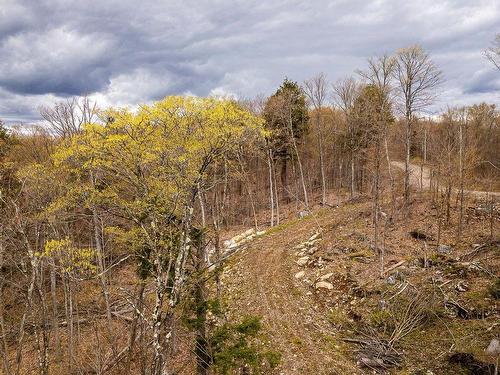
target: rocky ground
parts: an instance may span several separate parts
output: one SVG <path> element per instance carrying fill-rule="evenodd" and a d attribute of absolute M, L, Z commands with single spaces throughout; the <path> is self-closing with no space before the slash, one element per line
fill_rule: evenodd
<path fill-rule="evenodd" d="M 469 202 L 464 233 L 461 241 L 456 243 L 455 215 L 453 211 L 450 224 L 443 227 L 440 244 L 436 244 L 437 218 L 429 197 L 425 195 L 415 198 L 408 219 L 398 214 L 393 223 L 384 223 L 380 244 L 385 248 L 384 271 L 381 275 L 380 256 L 373 251 L 370 200 L 362 197 L 341 204 L 337 207 L 321 209 L 305 218 L 292 220 L 269 231 L 230 258 L 223 275 L 223 297 L 231 318 L 236 320 L 246 315 L 260 316 L 264 327 L 260 340 L 261 346 L 281 352 L 282 360 L 276 374 L 366 374 L 376 372 L 407 374 L 493 374 L 495 362 L 498 358 L 498 339 L 500 335 L 500 306 L 498 298 L 498 277 L 500 273 L 499 211 L 494 212 L 494 237 L 490 238 L 489 218 L 480 201 Z"/>

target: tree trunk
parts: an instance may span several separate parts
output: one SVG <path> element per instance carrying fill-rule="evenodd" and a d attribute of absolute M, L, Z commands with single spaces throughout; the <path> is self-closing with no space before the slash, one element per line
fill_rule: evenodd
<path fill-rule="evenodd" d="M 258 224 L 256 211 L 254 199 L 253 195 L 250 189 L 250 178 L 244 166 L 240 153 L 238 152 L 237 156 L 240 167 L 244 178 L 244 182 L 243 182 L 248 195 L 251 206 L 252 214 L 254 221 L 254 227 L 257 232 L 258 230 Z"/>
<path fill-rule="evenodd" d="M 107 327 L 108 335 L 112 344 L 112 350 L 114 355 L 117 356 L 116 347 L 116 342 L 114 332 L 113 333 L 111 308 L 109 296 L 109 290 L 106 276 L 105 253 L 104 255 L 103 234 L 101 221 L 96 207 L 93 204 L 91 208 L 92 212 L 92 221 L 94 233 L 94 238 L 97 254 L 97 258 L 99 270 L 99 278 L 106 307 Z M 95 187 L 96 181 L 93 173 L 91 172 L 90 178 L 93 189 Z"/>
<path fill-rule="evenodd" d="M 391 194 L 391 211 L 389 219 L 391 220 L 393 219 L 396 207 L 396 199 L 395 182 L 394 177 L 392 173 L 392 169 L 389 151 L 388 146 L 387 136 L 387 132 L 384 132 L 384 140 L 385 150 L 388 167 L 388 171 L 390 180 Z"/>
<path fill-rule="evenodd" d="M 449 225 L 450 219 L 450 212 L 451 198 L 451 194 L 452 188 L 450 179 L 448 179 L 446 191 L 446 224 Z"/>
<path fill-rule="evenodd" d="M 153 357 L 151 367 L 151 375 L 163 375 L 165 365 L 163 341 L 161 335 L 162 335 L 163 319 L 162 309 L 164 296 L 164 291 L 165 287 L 163 277 L 163 270 L 156 277 L 155 300 L 155 304 L 152 316 L 153 336 L 152 344 L 153 346 Z M 156 263 L 161 263 L 161 259 L 157 256 Z M 162 265 L 156 264 L 157 271 Z"/>
<path fill-rule="evenodd" d="M 380 255 L 378 244 L 379 220 L 379 194 L 380 186 L 379 182 L 380 178 L 380 150 L 381 146 L 380 143 L 380 139 L 376 139 L 375 160 L 375 170 L 373 202 L 373 210 L 374 232 L 374 252 Z M 383 261 L 382 258 L 381 256 L 381 261 Z"/>
<path fill-rule="evenodd" d="M 131 332 L 129 337 L 129 341 L 127 357 L 124 370 L 124 374 L 129 374 L 132 357 L 134 353 L 135 345 L 137 334 L 137 326 L 143 310 L 143 304 L 145 285 L 146 283 L 142 280 L 141 280 L 135 304 L 134 309 L 134 315 L 133 313 Z"/>
<path fill-rule="evenodd" d="M 351 200 L 354 196 L 355 186 L 355 169 L 354 154 L 355 153 L 351 152 L 351 177 L 350 192 Z"/>
<path fill-rule="evenodd" d="M 73 364 L 74 354 L 73 350 L 74 336 L 73 327 L 74 329 L 73 318 L 73 307 L 71 287 L 71 281 L 68 274 L 64 272 L 63 277 L 63 281 L 65 300 L 65 311 L 67 327 L 67 368 L 68 374 L 71 374 L 73 370 Z"/>
<path fill-rule="evenodd" d="M 319 113 L 319 109 L 316 110 L 317 114 L 318 136 L 319 155 L 320 163 L 320 169 L 322 189 L 322 194 L 321 203 L 324 204 L 326 203 L 326 184 L 325 169 L 324 162 L 323 143 L 323 139 L 321 119 L 321 114 Z"/>
<path fill-rule="evenodd" d="M 269 182 L 270 204 L 271 212 L 270 221 L 270 226 L 273 227 L 274 225 L 274 194 L 273 182 L 272 161 L 272 151 L 269 149 L 267 153 L 268 172 L 269 174 Z"/>
<path fill-rule="evenodd" d="M 56 275 L 55 262 L 52 258 L 50 261 L 50 272 L 51 288 L 52 316 L 52 328 L 54 335 L 54 342 L 57 361 L 61 359 L 61 351 L 59 331 L 58 320 L 58 315 L 57 302 L 56 291 L 57 287 L 56 280 Z"/>
<path fill-rule="evenodd" d="M 17 345 L 18 345 L 16 355 L 16 369 L 15 374 L 18 375 L 20 374 L 22 358 L 22 350 L 24 341 L 26 320 L 29 312 L 30 314 L 33 307 L 33 292 L 35 287 L 36 279 L 36 268 L 35 253 L 31 247 L 29 243 L 25 233 L 21 229 L 21 232 L 24 238 L 24 242 L 27 249 L 30 260 L 31 271 L 29 284 L 26 296 L 26 300 L 25 309 L 22 316 L 19 331 L 19 335 Z"/>
<path fill-rule="evenodd" d="M 99 270 L 99 278 L 105 303 L 106 308 L 107 328 L 107 332 L 109 336 L 111 343 L 113 353 L 115 356 L 117 355 L 115 342 L 115 336 L 113 331 L 112 322 L 111 306 L 109 296 L 109 290 L 107 281 L 106 276 L 106 270 L 104 250 L 102 238 L 102 234 L 99 216 L 95 207 L 92 207 L 92 216 L 94 231 L 94 237 L 97 254 Z"/>
<path fill-rule="evenodd" d="M 309 204 L 308 195 L 306 187 L 303 169 L 302 164 L 294 134 L 293 129 L 291 115 L 291 113 L 289 113 L 289 131 L 290 129 L 292 143 L 296 156 L 299 169 L 300 179 L 303 191 L 305 209 L 309 212 Z"/>
<path fill-rule="evenodd" d="M 195 271 L 198 276 L 194 286 L 194 299 L 196 312 L 195 353 L 197 364 L 197 375 L 207 375 L 210 362 L 210 356 L 208 350 L 208 344 L 206 334 L 206 321 L 207 290 L 205 280 L 203 276 L 203 271 L 206 267 L 205 256 L 206 247 L 204 243 L 203 234 L 201 234 L 201 237 L 196 245 Z"/>
<path fill-rule="evenodd" d="M 440 244 L 441 237 L 442 219 L 442 196 L 441 198 L 438 194 L 437 200 L 438 204 L 437 205 L 437 213 L 438 223 L 437 242 L 437 246 L 441 245 Z"/>
<path fill-rule="evenodd" d="M 275 190 L 275 195 L 276 213 L 276 225 L 280 225 L 280 219 L 279 198 L 278 189 L 276 169 L 272 160 L 273 168 L 273 178 Z"/>
<path fill-rule="evenodd" d="M 49 340 L 48 329 L 49 327 L 47 302 L 45 296 L 41 279 L 41 274 L 37 278 L 36 288 L 40 303 L 38 309 L 32 309 L 32 314 L 35 325 L 34 333 L 37 345 L 38 359 L 39 370 L 41 375 L 48 375 L 49 371 Z M 40 310 L 40 314 L 41 322 L 38 324 L 36 317 L 36 312 Z M 43 265 L 38 262 L 41 268 Z"/>
<path fill-rule="evenodd" d="M 464 145 L 463 128 L 463 124 L 460 120 L 459 129 L 459 168 L 460 190 L 460 198 L 459 215 L 457 229 L 457 243 L 461 242 L 463 219 L 464 192 L 464 161 L 463 157 L 464 153 Z"/>
<path fill-rule="evenodd" d="M 290 200 L 289 194 L 287 192 L 288 185 L 287 178 L 287 161 L 286 156 L 281 159 L 281 168 L 280 177 L 283 191 L 283 195 L 287 204 Z"/>
<path fill-rule="evenodd" d="M 339 177 L 338 175 L 339 183 L 339 189 L 342 189 L 343 187 L 343 177 L 342 173 L 343 159 L 340 159 L 339 164 Z"/>
<path fill-rule="evenodd" d="M 0 331 L 2 338 L 0 349 L 0 353 L 2 357 L 2 362 L 3 372 L 7 375 L 11 374 L 9 362 L 7 355 L 8 346 L 7 341 L 7 333 L 5 325 L 4 316 L 3 283 L 4 279 L 0 277 Z M 3 251 L 0 247 L 0 255 L 3 255 Z M 3 264 L 0 264 L 0 269 L 2 268 Z"/>
<path fill-rule="evenodd" d="M 406 123 L 406 135 L 405 150 L 406 154 L 405 161 L 404 189 L 404 196 L 405 216 L 407 213 L 410 201 L 410 167 L 411 133 L 411 114 L 407 114 Z"/>

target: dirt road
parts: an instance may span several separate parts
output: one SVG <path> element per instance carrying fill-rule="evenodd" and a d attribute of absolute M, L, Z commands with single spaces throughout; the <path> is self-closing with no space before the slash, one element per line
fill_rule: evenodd
<path fill-rule="evenodd" d="M 271 348 L 281 353 L 282 357 L 281 365 L 276 374 L 290 375 L 295 374 L 359 374 L 359 370 L 342 349 L 342 342 L 328 320 L 327 314 L 321 313 L 315 300 L 315 292 L 294 278 L 294 274 L 300 270 L 295 263 L 294 246 L 307 239 L 317 228 L 315 220 L 310 218 L 297 222 L 274 234 L 267 235 L 263 238 L 252 243 L 249 249 L 235 256 L 224 276 L 224 284 L 230 298 L 229 307 L 236 314 L 256 315 L 262 317 L 263 329 Z M 340 220 L 332 216 L 329 220 Z M 334 211 L 328 215 L 334 215 Z"/>
<path fill-rule="evenodd" d="M 430 169 L 424 166 L 421 170 L 421 166 L 416 164 L 410 164 L 410 184 L 414 187 L 419 189 L 422 183 L 423 189 L 429 189 L 431 180 L 430 175 Z M 479 198 L 486 198 L 489 194 L 495 197 L 500 197 L 500 192 L 490 192 L 471 190 L 464 190 L 465 194 L 473 195 Z M 391 165 L 401 170 L 405 171 L 405 163 L 400 161 L 391 161 Z M 454 192 L 458 192 L 458 189 L 454 189 Z"/>

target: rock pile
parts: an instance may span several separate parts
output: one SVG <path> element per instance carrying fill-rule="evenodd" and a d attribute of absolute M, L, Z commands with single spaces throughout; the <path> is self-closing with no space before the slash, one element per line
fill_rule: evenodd
<path fill-rule="evenodd" d="M 321 258 L 318 260 L 314 260 L 313 256 L 318 250 L 318 245 L 322 239 L 321 232 L 318 231 L 312 234 L 309 239 L 301 243 L 295 247 L 295 254 L 298 258 L 295 263 L 300 267 L 311 266 L 317 266 L 321 267 Z M 313 280 L 310 280 L 306 275 L 306 271 L 302 270 L 294 275 L 294 279 L 301 280 L 315 289 L 333 290 L 333 284 L 328 281 L 333 275 L 333 273 L 328 273 L 319 277 L 319 271 L 316 271 L 316 276 L 314 282 L 314 274 L 309 276 L 313 276 Z"/>
<path fill-rule="evenodd" d="M 223 242 L 223 246 L 221 250 L 221 257 L 223 258 L 228 256 L 232 254 L 232 253 L 246 245 L 256 238 L 260 237 L 266 233 L 266 230 L 258 231 L 252 228 Z M 211 268 L 216 260 L 214 259 L 215 253 L 215 248 L 212 247 L 208 252 L 208 257 L 207 262 Z"/>
<path fill-rule="evenodd" d="M 257 237 L 259 237 L 266 233 L 264 232 L 266 231 L 257 231 L 253 228 L 252 228 L 236 236 L 235 236 L 228 240 L 224 241 L 223 245 L 225 249 L 230 250 L 237 248 L 240 246 L 249 242 Z"/>
<path fill-rule="evenodd" d="M 316 232 L 307 240 L 299 244 L 294 248 L 297 250 L 295 254 L 300 258 L 297 262 L 300 266 L 304 266 L 308 263 L 310 255 L 312 255 L 318 250 L 317 243 L 321 241 L 321 232 Z"/>

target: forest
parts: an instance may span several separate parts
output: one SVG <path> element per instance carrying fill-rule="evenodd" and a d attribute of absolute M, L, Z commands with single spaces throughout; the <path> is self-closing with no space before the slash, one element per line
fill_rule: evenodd
<path fill-rule="evenodd" d="M 22 126 L 0 125 L 0 373 L 7 375 L 34 374 L 133 374 L 152 375 L 195 374 L 497 374 L 500 354 L 500 176 L 500 113 L 494 102 L 460 106 L 448 103 L 440 113 L 432 112 L 446 76 L 427 51 L 416 45 L 370 58 L 349 77 L 331 82 L 325 72 L 299 83 L 286 77 L 272 95 L 252 98 L 172 96 L 132 108 L 103 108 L 89 97 L 76 97 L 38 108 L 42 122 Z M 500 34 L 484 54 L 500 74 Z"/>

